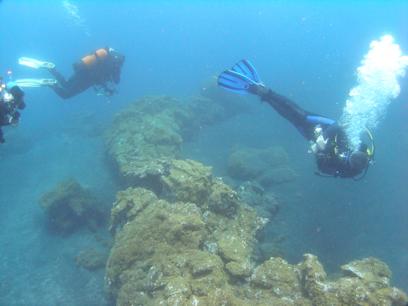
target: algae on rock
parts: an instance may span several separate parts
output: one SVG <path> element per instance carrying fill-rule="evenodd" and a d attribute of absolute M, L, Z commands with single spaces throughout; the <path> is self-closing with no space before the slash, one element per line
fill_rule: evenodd
<path fill-rule="evenodd" d="M 106 136 L 108 152 L 121 179 L 128 186 L 143 186 L 153 189 L 157 188 L 157 178 L 167 172 L 168 161 L 180 157 L 182 144 L 185 138 L 190 138 L 204 126 L 212 124 L 225 118 L 227 114 L 223 107 L 211 99 L 203 97 L 192 97 L 187 103 L 167 96 L 154 96 L 142 98 L 129 106 L 115 116 L 113 123 Z"/>
<path fill-rule="evenodd" d="M 83 226 L 88 226 L 91 230 L 100 225 L 105 221 L 105 217 L 103 213 L 98 200 L 91 194 L 89 190 L 84 189 L 75 179 L 69 179 L 60 183 L 52 190 L 46 193 L 41 197 L 40 202 L 41 207 L 44 209 L 48 217 L 48 222 L 51 229 L 63 234 L 68 234 L 73 232 Z"/>
<path fill-rule="evenodd" d="M 105 267 L 107 259 L 106 252 L 93 248 L 89 248 L 81 251 L 75 258 L 75 259 L 77 266 L 79 266 L 91 271 L 97 270 Z"/>
<path fill-rule="evenodd" d="M 168 174 L 160 177 L 162 194 L 156 195 L 152 191 L 141 188 L 129 188 L 119 193 L 112 209 L 111 222 L 115 240 L 107 265 L 106 280 L 110 297 L 118 305 L 215 305 L 302 305 L 306 306 L 335 305 L 404 305 L 408 300 L 404 292 L 389 286 L 390 273 L 385 264 L 375 259 L 356 261 L 344 266 L 345 276 L 335 281 L 328 279 L 325 271 L 315 255 L 305 254 L 303 262 L 293 266 L 280 258 L 272 258 L 257 266 L 253 259 L 256 232 L 265 225 L 266 220 L 258 217 L 253 209 L 241 202 L 237 194 L 220 180 L 212 176 L 209 168 L 190 160 L 172 160 L 170 164 Z"/>
<path fill-rule="evenodd" d="M 347 264 L 342 267 L 345 275 L 335 281 L 329 281 L 321 264 L 318 262 L 317 257 L 310 254 L 305 254 L 303 262 L 298 265 L 305 294 L 316 306 L 331 305 L 339 306 L 344 305 L 354 305 L 361 306 L 370 305 L 375 306 L 379 305 L 384 306 L 388 305 L 397 306 L 403 306 L 408 302 L 408 298 L 405 293 L 396 288 L 390 287 L 389 282 L 390 273 L 387 265 L 377 259 L 369 258 Z M 366 276 L 369 272 L 370 277 L 364 278 L 355 274 L 350 274 L 348 269 L 343 267 L 359 266 L 359 272 Z"/>
<path fill-rule="evenodd" d="M 180 127 L 175 118 L 183 117 L 180 113 L 185 112 L 178 101 L 169 97 L 146 97 L 135 103 L 130 105 L 126 109 L 115 116 L 113 123 L 107 134 L 107 141 L 108 151 L 118 171 L 119 176 L 129 185 L 144 183 L 154 185 L 156 176 L 166 172 L 167 165 L 167 161 L 179 155 L 182 139 Z"/>
<path fill-rule="evenodd" d="M 111 222 L 115 233 L 115 241 L 107 266 L 107 283 L 111 297 L 116 300 L 118 305 L 129 305 L 130 301 L 146 305 L 156 305 L 162 303 L 186 303 L 192 300 L 208 303 L 224 298 L 235 299 L 234 284 L 237 280 L 251 275 L 253 265 L 251 255 L 256 231 L 264 225 L 265 220 L 257 217 L 254 210 L 239 201 L 235 192 L 219 180 L 212 177 L 210 169 L 195 161 L 173 160 L 167 174 L 161 177 L 163 199 L 159 198 L 151 191 L 141 188 L 129 188 L 123 192 L 119 192 L 112 211 Z"/>
<path fill-rule="evenodd" d="M 175 200 L 171 202 L 158 198 L 153 192 L 142 188 L 129 188 L 124 192 L 119 192 L 112 213 L 112 222 L 120 222 L 116 226 L 115 242 L 108 261 L 106 278 L 107 286 L 111 298 L 118 305 L 189 305 L 193 303 L 200 305 L 215 305 L 224 303 L 231 305 L 327 305 L 404 305 L 408 300 L 403 292 L 389 286 L 389 271 L 385 264 L 377 260 L 367 259 L 344 266 L 346 275 L 335 281 L 328 279 L 325 271 L 315 256 L 306 253 L 303 262 L 293 266 L 280 258 L 271 258 L 257 267 L 251 260 L 255 232 L 260 226 L 259 220 L 251 209 L 240 203 L 235 215 L 231 217 L 210 210 L 205 197 L 194 197 L 205 201 L 198 204 Z M 359 268 L 358 273 L 350 274 L 350 266 Z M 362 275 L 370 275 L 365 279 Z M 212 243 L 215 247 L 209 248 Z"/>
<path fill-rule="evenodd" d="M 156 305 L 163 301 L 167 303 L 178 300 L 185 302 L 193 295 L 200 295 L 211 296 L 212 292 L 227 285 L 227 276 L 223 271 L 223 261 L 217 255 L 201 249 L 201 245 L 207 239 L 209 234 L 205 224 L 201 210 L 196 204 L 181 202 L 170 203 L 164 200 L 155 198 L 154 194 L 139 188 L 133 189 L 135 201 L 140 197 L 149 197 L 149 204 L 142 210 L 116 234 L 115 241 L 107 266 L 107 282 L 111 295 L 117 299 L 118 305 L 130 305 L 131 302 L 146 305 Z M 135 277 L 140 279 L 137 281 L 132 281 Z M 128 295 L 128 291 L 132 291 L 132 296 Z"/>
<path fill-rule="evenodd" d="M 211 168 L 192 160 L 172 160 L 170 163 L 167 174 L 160 177 L 161 186 L 161 194 L 165 197 L 171 200 L 186 201 L 196 203 L 197 205 L 206 204 L 211 191 L 212 181 Z"/>

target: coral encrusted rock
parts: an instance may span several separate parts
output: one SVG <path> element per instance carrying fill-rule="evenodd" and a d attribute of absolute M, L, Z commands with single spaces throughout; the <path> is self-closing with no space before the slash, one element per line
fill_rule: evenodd
<path fill-rule="evenodd" d="M 48 217 L 48 222 L 51 230 L 64 234 L 68 234 L 73 232 L 83 226 L 88 226 L 92 231 L 96 227 L 103 224 L 105 220 L 104 214 L 102 212 L 99 201 L 93 196 L 89 190 L 83 188 L 78 182 L 73 179 L 69 179 L 60 183 L 52 190 L 46 193 L 41 197 L 40 202 L 41 207 L 44 209 Z"/>
<path fill-rule="evenodd" d="M 225 119 L 228 115 L 225 109 L 214 100 L 203 97 L 192 97 L 187 101 L 183 101 L 167 96 L 152 96 L 143 98 L 128 106 L 122 111 L 116 115 L 111 126 L 106 134 L 106 142 L 109 155 L 119 177 L 126 186 L 142 185 L 150 189 L 159 188 L 157 178 L 168 171 L 168 161 L 181 156 L 181 145 L 185 139 L 189 139 L 200 131 L 203 127 Z"/>

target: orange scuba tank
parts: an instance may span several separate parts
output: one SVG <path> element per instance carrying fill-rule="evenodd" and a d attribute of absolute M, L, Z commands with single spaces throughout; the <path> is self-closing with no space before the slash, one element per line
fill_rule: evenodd
<path fill-rule="evenodd" d="M 102 60 L 106 58 L 108 54 L 108 51 L 104 48 L 102 48 L 97 50 L 92 54 L 87 55 L 82 58 L 81 61 L 84 65 L 88 67 L 94 65 L 97 61 L 98 60 Z"/>

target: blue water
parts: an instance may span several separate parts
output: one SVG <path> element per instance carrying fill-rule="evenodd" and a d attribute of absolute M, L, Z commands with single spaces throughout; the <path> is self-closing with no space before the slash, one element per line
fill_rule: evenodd
<path fill-rule="evenodd" d="M 12 69 L 15 78 L 48 76 L 41 72 L 17 65 L 18 56 L 26 56 L 50 60 L 56 63 L 63 74 L 70 75 L 73 61 L 97 48 L 110 45 L 127 56 L 118 93 L 110 102 L 90 91 L 64 102 L 47 89 L 26 89 L 26 107 L 19 127 L 5 129 L 6 144 L 0 146 L 0 305 L 105 305 L 103 271 L 92 273 L 75 266 L 74 258 L 82 248 L 99 245 L 92 233 L 85 231 L 69 237 L 51 235 L 44 226 L 45 216 L 38 204 L 42 194 L 67 177 L 75 177 L 80 183 L 94 191 L 109 204 L 118 190 L 106 159 L 101 131 L 120 108 L 144 95 L 165 94 L 182 97 L 198 94 L 205 81 L 242 58 L 249 58 L 257 67 L 265 83 L 296 101 L 308 110 L 339 118 L 349 89 L 355 84 L 355 69 L 368 49 L 370 41 L 390 32 L 403 49 L 408 53 L 408 4 L 403 1 L 340 1 L 325 5 L 323 1 L 275 1 L 273 5 L 266 1 L 155 1 L 69 1 L 77 6 L 89 33 L 70 18 L 61 1 L 20 1 L 5 0 L 0 3 L 1 36 L 0 51 L 0 74 L 5 75 L 7 69 Z M 253 99 L 247 101 L 251 111 L 203 131 L 185 150 L 191 156 L 213 166 L 216 174 L 223 175 L 228 152 L 233 145 L 259 147 L 281 144 L 288 152 L 292 165 L 300 175 L 295 186 L 279 191 L 286 204 L 279 219 L 287 225 L 285 251 L 290 262 L 297 262 L 306 251 L 318 255 L 328 271 L 334 271 L 339 265 L 356 258 L 375 256 L 385 261 L 393 271 L 393 284 L 408 291 L 408 188 L 408 168 L 406 161 L 408 150 L 408 77 L 401 81 L 402 91 L 400 97 L 393 102 L 375 134 L 377 149 L 376 164 L 362 181 L 323 179 L 313 175 L 314 167 L 312 158 L 306 153 L 308 145 L 291 126 L 266 106 Z"/>

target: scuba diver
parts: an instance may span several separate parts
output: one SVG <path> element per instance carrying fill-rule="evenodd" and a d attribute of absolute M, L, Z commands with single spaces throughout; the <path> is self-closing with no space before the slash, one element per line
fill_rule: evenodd
<path fill-rule="evenodd" d="M 24 92 L 16 85 L 12 82 L 8 83 L 6 87 L 6 83 L 5 85 L 0 77 L 0 143 L 4 143 L 5 141 L 1 127 L 9 125 L 14 125 L 18 124 L 20 118 L 20 114 L 18 110 L 21 110 L 25 108 L 24 97 Z"/>
<path fill-rule="evenodd" d="M 360 179 L 364 176 L 373 158 L 374 150 L 371 133 L 367 130 L 368 135 L 372 143 L 370 149 L 366 143 L 361 143 L 357 151 L 350 148 L 346 134 L 343 128 L 332 119 L 306 111 L 301 108 L 291 100 L 271 90 L 262 83 L 253 65 L 247 60 L 242 60 L 229 69 L 220 74 L 218 78 L 218 85 L 228 90 L 238 93 L 245 94 L 250 93 L 259 96 L 261 100 L 267 103 L 272 107 L 283 117 L 293 124 L 302 135 L 311 143 L 310 152 L 315 155 L 318 170 L 316 174 L 322 176 Z"/>
<path fill-rule="evenodd" d="M 123 55 L 113 49 L 108 47 L 99 49 L 92 53 L 85 56 L 73 65 L 74 73 L 67 81 L 55 67 L 55 64 L 25 57 L 19 58 L 19 64 L 37 69 L 42 68 L 46 69 L 53 75 L 55 79 L 24 79 L 16 80 L 17 84 L 22 87 L 35 87 L 48 86 L 52 88 L 57 95 L 64 99 L 71 98 L 93 86 L 99 95 L 111 96 L 116 92 L 115 85 L 119 84 L 120 80 L 121 69 L 125 59 Z"/>

